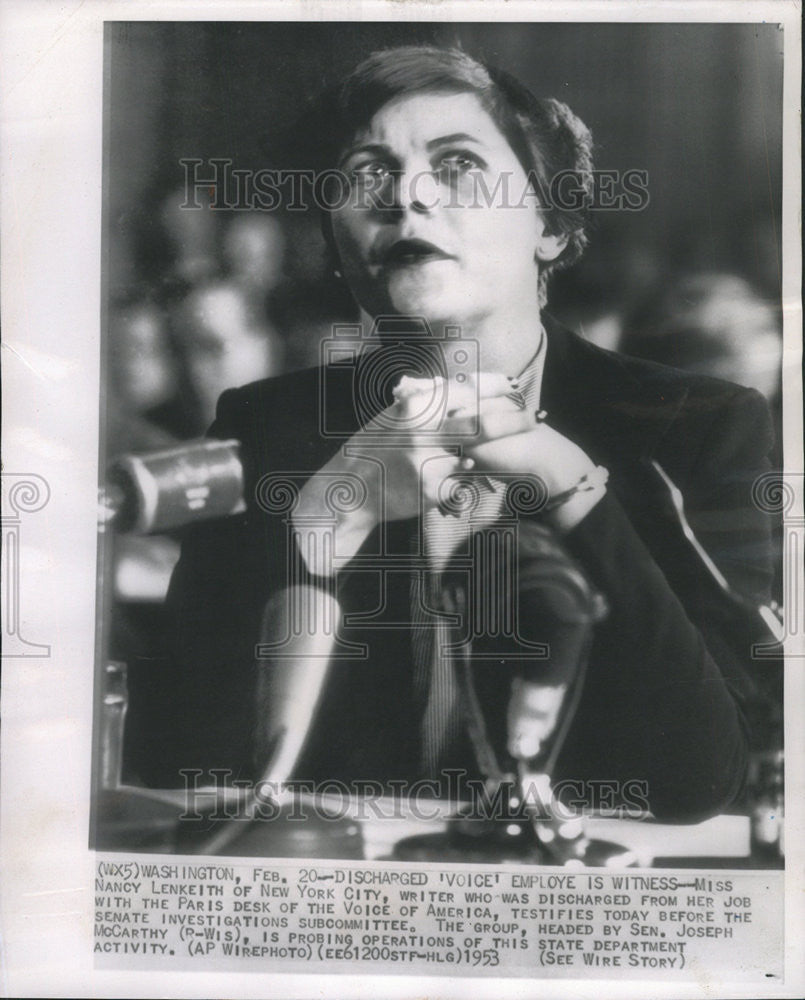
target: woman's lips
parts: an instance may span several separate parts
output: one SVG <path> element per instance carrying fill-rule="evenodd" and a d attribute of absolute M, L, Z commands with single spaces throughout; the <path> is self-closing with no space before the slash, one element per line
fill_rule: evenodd
<path fill-rule="evenodd" d="M 381 254 L 381 263 L 386 267 L 408 266 L 422 264 L 438 260 L 448 260 L 455 259 L 454 256 L 428 241 L 417 239 L 403 239 L 395 242 Z"/>

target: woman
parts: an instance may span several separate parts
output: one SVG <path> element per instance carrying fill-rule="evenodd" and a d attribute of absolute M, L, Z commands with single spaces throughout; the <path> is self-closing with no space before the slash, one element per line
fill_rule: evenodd
<path fill-rule="evenodd" d="M 762 398 L 750 390 L 611 355 L 559 328 L 545 310 L 548 275 L 578 258 L 585 244 L 584 223 L 592 186 L 589 132 L 562 103 L 536 99 L 514 80 L 454 50 L 412 46 L 373 54 L 344 81 L 327 113 L 334 166 L 348 178 L 348 196 L 329 203 L 324 228 L 335 266 L 361 308 L 365 330 L 374 325 L 380 346 L 357 360 L 351 346 L 334 338 L 329 366 L 233 389 L 222 396 L 212 434 L 242 440 L 250 508 L 239 518 L 198 528 L 187 537 L 168 600 L 174 622 L 171 694 L 161 699 L 171 738 L 162 740 L 160 780 L 176 782 L 177 767 L 230 768 L 235 775 L 259 774 L 267 751 L 266 661 L 254 660 L 255 643 L 277 632 L 277 622 L 263 617 L 267 602 L 302 577 L 334 592 L 344 617 L 335 657 L 294 777 L 382 783 L 398 789 L 430 772 L 422 768 L 423 720 L 434 706 L 430 693 L 421 698 L 421 627 L 410 599 L 422 566 L 405 559 L 414 546 L 438 575 L 471 533 L 494 525 L 503 511 L 505 484 L 518 475 L 540 485 L 545 502 L 520 520 L 538 524 L 551 538 L 551 556 L 574 566 L 606 602 L 608 616 L 595 627 L 583 692 L 553 774 L 582 802 L 618 801 L 636 781 L 656 816 L 692 820 L 724 809 L 742 787 L 748 739 L 741 708 L 751 691 L 748 648 L 737 648 L 721 597 L 679 531 L 667 503 L 666 475 L 683 491 L 690 523 L 736 591 L 761 602 L 770 580 L 767 525 L 750 501 L 750 486 L 766 466 L 771 434 Z M 509 731 L 490 737 L 514 753 L 530 744 L 522 687 L 506 669 L 483 688 L 489 720 Z M 486 496 L 472 523 L 437 545 L 434 523 L 449 521 L 446 486 L 463 478 Z M 328 487 L 340 477 L 356 487 L 352 502 L 333 505 Z M 290 479 L 299 491 L 292 505 L 277 504 L 271 487 Z M 430 721 L 430 740 L 456 727 L 453 709 Z M 472 774 L 478 770 L 455 731 L 449 752 Z M 427 327 L 422 335 L 399 334 L 405 317 L 422 317 Z M 315 545 L 328 534 L 336 556 L 322 559 Z"/>

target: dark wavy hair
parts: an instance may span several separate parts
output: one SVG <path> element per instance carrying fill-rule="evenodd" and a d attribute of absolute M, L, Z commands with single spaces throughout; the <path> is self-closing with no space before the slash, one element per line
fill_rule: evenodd
<path fill-rule="evenodd" d="M 557 259 L 540 268 L 539 303 L 545 304 L 547 276 L 553 271 L 569 266 L 580 258 L 586 245 L 593 179 L 592 135 L 582 121 L 563 103 L 552 98 L 537 98 L 522 84 L 506 72 L 476 60 L 460 49 L 424 45 L 397 47 L 376 51 L 359 64 L 327 97 L 323 110 L 319 154 L 327 158 L 330 168 L 358 132 L 367 126 L 376 112 L 396 97 L 426 92 L 449 93 L 473 93 L 506 138 L 528 176 L 534 180 L 538 193 L 551 191 L 554 177 L 569 177 L 580 196 L 570 207 L 552 203 L 544 214 L 546 229 L 551 235 L 567 236 L 567 245 Z M 329 214 L 325 212 L 322 225 L 324 236 L 332 251 L 334 246 Z"/>

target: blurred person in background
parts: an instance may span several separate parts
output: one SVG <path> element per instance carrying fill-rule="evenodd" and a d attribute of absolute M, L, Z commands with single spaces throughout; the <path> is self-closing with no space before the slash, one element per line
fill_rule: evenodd
<path fill-rule="evenodd" d="M 249 237 L 243 241 L 243 229 L 228 245 L 251 282 L 219 281 L 193 287 L 174 308 L 169 331 L 164 309 L 143 298 L 114 308 L 109 330 L 111 391 L 107 400 L 107 455 L 110 459 L 121 453 L 160 450 L 204 433 L 213 418 L 216 400 L 224 390 L 281 371 L 282 344 L 266 318 L 262 292 L 268 281 L 276 280 L 277 269 L 268 251 L 269 241 L 259 238 L 255 258 L 244 252 L 244 244 L 254 239 L 255 227 L 248 227 Z M 153 666 L 163 632 L 163 603 L 179 551 L 178 541 L 170 535 L 111 534 L 110 543 L 115 606 L 109 637 L 110 656 L 128 664 L 131 712 L 136 716 L 142 702 L 154 703 L 149 693 L 155 681 Z M 127 733 L 126 780 L 137 782 L 142 745 L 131 730 Z M 272 267 L 257 267 L 256 257 Z M 276 236 L 272 225 L 266 230 Z"/>
<path fill-rule="evenodd" d="M 756 389 L 772 404 L 777 400 L 781 386 L 782 339 L 778 311 L 755 292 L 749 283 L 737 275 L 724 273 L 702 273 L 682 277 L 663 294 L 655 295 L 628 324 L 621 346 L 623 352 L 633 356 L 720 378 Z"/>
<path fill-rule="evenodd" d="M 122 297 L 111 306 L 108 337 L 109 351 L 109 378 L 112 391 L 107 396 L 107 455 L 111 456 L 127 450 L 146 450 L 167 446 L 176 440 L 176 430 L 171 415 L 178 387 L 177 371 L 163 311 L 148 298 L 136 293 Z"/>
<path fill-rule="evenodd" d="M 192 288 L 201 283 L 215 279 L 220 274 L 219 245 L 221 236 L 219 215 L 212 207 L 213 192 L 204 187 L 198 187 L 188 194 L 178 172 L 171 170 L 157 171 L 150 184 L 136 203 L 110 221 L 110 234 L 113 253 L 113 265 L 146 286 L 155 302 L 168 310 Z M 118 271 L 113 271 L 113 281 Z"/>
<path fill-rule="evenodd" d="M 213 278 L 219 270 L 217 250 L 219 237 L 217 220 L 207 200 L 204 189 L 192 193 L 199 207 L 191 207 L 187 205 L 188 195 L 183 185 L 172 189 L 159 204 L 158 218 L 172 263 L 171 276 L 180 287 L 188 287 Z"/>
<path fill-rule="evenodd" d="M 187 410 L 188 436 L 203 435 L 213 419 L 218 398 L 227 389 L 282 372 L 283 347 L 279 335 L 244 289 L 233 281 L 216 281 L 194 288 L 177 306 L 172 318 L 172 328 L 188 385 Z"/>
<path fill-rule="evenodd" d="M 256 306 L 269 306 L 271 295 L 284 279 L 284 262 L 286 241 L 282 226 L 276 217 L 263 211 L 235 215 L 224 230 L 221 246 L 221 256 L 224 270 L 229 279 L 243 290 Z"/>

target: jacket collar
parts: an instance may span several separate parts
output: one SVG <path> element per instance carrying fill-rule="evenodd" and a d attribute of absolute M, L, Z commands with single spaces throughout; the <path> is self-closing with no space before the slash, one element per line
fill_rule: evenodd
<path fill-rule="evenodd" d="M 596 347 L 565 328 L 548 314 L 543 313 L 543 323 L 547 336 L 547 350 L 542 381 L 540 407 L 547 411 L 549 424 L 583 447 L 594 461 L 612 468 L 651 458 L 660 441 L 683 407 L 689 391 L 688 381 L 675 370 L 630 358 Z M 325 381 L 331 390 L 320 400 L 346 438 L 391 402 L 390 382 L 372 369 L 378 359 L 371 356 L 359 358 L 356 367 L 329 368 Z M 357 406 L 354 397 L 356 390 L 362 395 Z"/>
<path fill-rule="evenodd" d="M 634 360 L 597 347 L 570 332 L 550 316 L 543 314 L 543 320 L 548 337 L 548 346 L 542 390 L 542 407 L 547 411 L 550 424 L 583 447 L 597 463 L 618 466 L 650 458 L 662 438 L 681 410 L 689 391 L 686 382 L 670 369 Z"/>

